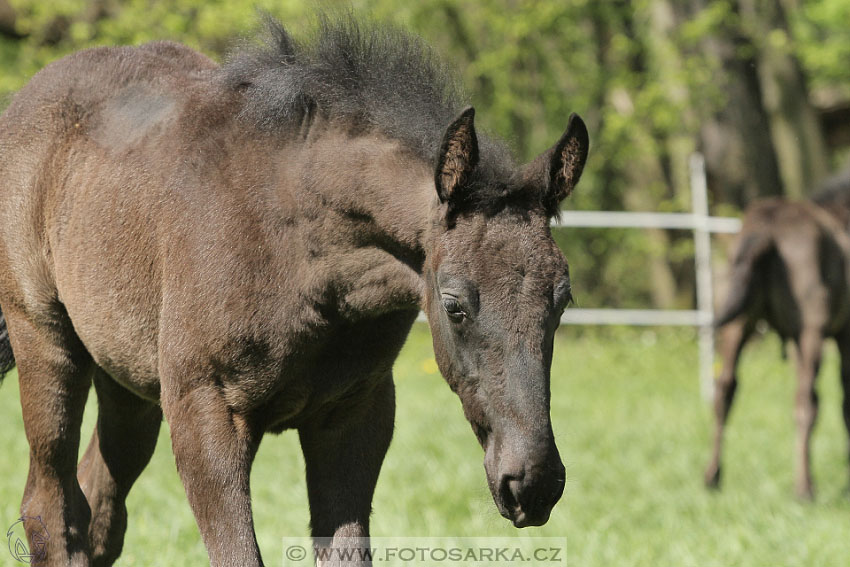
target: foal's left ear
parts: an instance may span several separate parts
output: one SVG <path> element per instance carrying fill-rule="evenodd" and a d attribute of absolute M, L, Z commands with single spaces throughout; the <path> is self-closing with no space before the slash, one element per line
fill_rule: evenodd
<path fill-rule="evenodd" d="M 459 190 L 467 184 L 471 175 L 478 163 L 479 157 L 477 137 L 474 126 L 474 108 L 468 107 L 447 127 L 439 152 L 435 174 L 435 184 L 441 204 L 460 198 Z"/>
<path fill-rule="evenodd" d="M 588 133 L 584 121 L 574 112 L 570 117 L 566 131 L 555 145 L 543 153 L 531 163 L 526 166 L 526 177 L 531 181 L 538 183 L 544 187 L 543 201 L 549 211 L 557 211 L 560 202 L 570 194 L 580 178 L 588 155 L 589 141 Z"/>

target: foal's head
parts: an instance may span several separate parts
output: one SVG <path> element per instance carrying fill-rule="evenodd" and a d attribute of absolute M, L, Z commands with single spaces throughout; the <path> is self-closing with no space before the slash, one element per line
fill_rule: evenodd
<path fill-rule="evenodd" d="M 568 264 L 550 234 L 549 221 L 579 179 L 587 156 L 588 138 L 584 122 L 573 114 L 566 132 L 556 144 L 531 163 L 499 178 L 479 164 L 478 142 L 473 123 L 473 110 L 467 109 L 447 128 L 438 157 L 434 181 L 440 204 L 433 210 L 434 222 L 425 264 L 426 287 L 425 300 L 438 365 L 453 390 L 460 396 L 466 416 L 485 452 L 484 463 L 490 489 L 501 514 L 519 527 L 544 524 L 564 489 L 565 471 L 556 448 L 549 415 L 550 377 L 554 335 L 562 313 L 571 298 Z"/>

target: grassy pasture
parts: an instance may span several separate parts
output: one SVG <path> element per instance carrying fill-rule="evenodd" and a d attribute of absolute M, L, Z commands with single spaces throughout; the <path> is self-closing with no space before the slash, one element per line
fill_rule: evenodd
<path fill-rule="evenodd" d="M 850 564 L 850 497 L 848 493 L 847 440 L 841 417 L 836 351 L 830 344 L 820 378 L 821 414 L 814 436 L 813 457 L 817 494 L 814 504 L 801 504 L 792 497 L 793 396 L 794 380 L 790 365 L 779 358 L 779 340 L 771 336 L 750 346 L 743 359 L 739 394 L 728 431 L 723 492 L 712 494 L 702 488 L 702 470 L 708 455 L 711 421 L 709 407 L 700 400 L 696 374 L 698 350 L 691 330 L 611 330 L 601 333 L 567 327 L 558 332 L 552 378 L 554 427 L 568 474 L 567 491 L 546 526 L 517 531 L 497 514 L 485 485 L 481 453 L 454 397 L 435 370 L 427 328 L 417 325 L 396 366 L 398 407 L 396 435 L 383 468 L 374 503 L 373 536 L 567 536 L 570 566 L 736 567 L 839 566 Z M 166 426 L 155 456 L 129 498 L 130 527 L 119 566 L 204 565 L 207 558 L 175 469 Z M 281 537 L 306 535 L 308 518 L 302 460 L 294 433 L 265 439 L 253 471 L 254 511 L 260 545 L 268 565 L 280 565 L 282 557 Z M 16 374 L 12 372 L 0 391 L 0 529 L 15 522 L 27 470 L 27 447 L 21 422 Z M 91 431 L 96 411 L 92 395 L 84 427 L 85 437 Z M 16 564 L 4 549 L 0 549 L 0 566 Z"/>

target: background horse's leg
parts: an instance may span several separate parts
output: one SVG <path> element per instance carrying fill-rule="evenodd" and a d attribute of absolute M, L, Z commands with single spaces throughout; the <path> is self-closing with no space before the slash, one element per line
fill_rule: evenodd
<path fill-rule="evenodd" d="M 165 375 L 163 379 L 162 407 L 169 424 L 174 455 L 179 473 L 210 558 L 211 567 L 259 567 L 262 563 L 254 531 L 249 485 L 251 464 L 261 437 L 253 432 L 244 418 L 232 412 L 224 397 L 220 387 L 211 381 L 187 391 L 174 384 L 174 377 Z"/>
<path fill-rule="evenodd" d="M 841 359 L 841 379 L 843 390 L 843 416 L 845 425 L 848 435 L 848 458 L 850 458 L 850 325 L 836 337 Z"/>
<path fill-rule="evenodd" d="M 76 463 L 80 438 L 80 427 L 90 384 L 91 359 L 74 333 L 65 315 L 58 316 L 48 323 L 36 324 L 29 316 L 13 310 L 5 310 L 18 368 L 23 420 L 30 449 L 30 468 L 21 508 L 30 545 L 30 552 L 35 554 L 32 563 L 47 566 L 89 566 L 88 530 L 90 510 L 76 477 Z"/>
<path fill-rule="evenodd" d="M 93 566 L 110 566 L 121 553 L 127 522 L 125 500 L 131 487 L 153 455 L 161 422 L 162 413 L 157 405 L 139 398 L 115 382 L 98 368 L 93 377 L 98 400 L 98 414 L 97 425 L 87 449 L 78 467 L 78 478 L 91 510 L 91 520 L 89 528 L 89 538 Z"/>
<path fill-rule="evenodd" d="M 720 350 L 723 363 L 722 371 L 715 381 L 714 396 L 714 409 L 716 424 L 714 436 L 712 457 L 705 471 L 705 482 L 708 487 L 715 488 L 719 486 L 721 474 L 721 458 L 724 429 L 737 387 L 737 377 L 736 368 L 743 346 L 752 333 L 754 326 L 745 315 L 732 321 L 720 329 L 721 341 Z"/>
<path fill-rule="evenodd" d="M 797 369 L 798 377 L 798 383 L 795 398 L 795 419 L 797 426 L 797 435 L 795 456 L 796 462 L 795 488 L 798 496 L 803 499 L 813 499 L 813 491 L 810 466 L 810 443 L 811 433 L 818 413 L 818 397 L 815 387 L 815 382 L 820 366 L 823 338 L 820 329 L 812 327 L 804 327 L 797 341 L 798 351 Z"/>
<path fill-rule="evenodd" d="M 318 545 L 322 546 L 322 539 L 333 537 L 335 547 L 344 546 L 344 538 L 361 538 L 369 536 L 369 521 L 372 499 L 380 468 L 392 437 L 395 409 L 395 393 L 391 374 L 388 374 L 376 388 L 362 402 L 342 408 L 319 424 L 303 427 L 298 430 L 305 459 L 312 534 Z M 321 567 L 339 564 L 331 560 L 317 563 Z M 371 562 L 363 561 L 359 563 L 346 562 L 345 565 L 370 565 Z"/>

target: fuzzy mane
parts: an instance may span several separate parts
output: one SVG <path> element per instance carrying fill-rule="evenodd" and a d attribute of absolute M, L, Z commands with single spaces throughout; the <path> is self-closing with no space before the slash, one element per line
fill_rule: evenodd
<path fill-rule="evenodd" d="M 400 142 L 422 159 L 434 163 L 445 129 L 466 105 L 460 83 L 452 72 L 423 40 L 393 26 L 361 21 L 349 14 L 338 16 L 320 14 L 316 31 L 304 41 L 296 40 L 279 22 L 269 17 L 265 18 L 265 42 L 237 50 L 221 68 L 226 88 L 241 91 L 245 101 L 241 116 L 259 129 L 292 135 L 319 115 L 352 131 L 377 131 Z M 481 157 L 474 180 L 476 208 L 498 208 L 498 202 L 513 192 L 508 185 L 514 170 L 514 160 L 504 144 L 479 134 Z"/>

